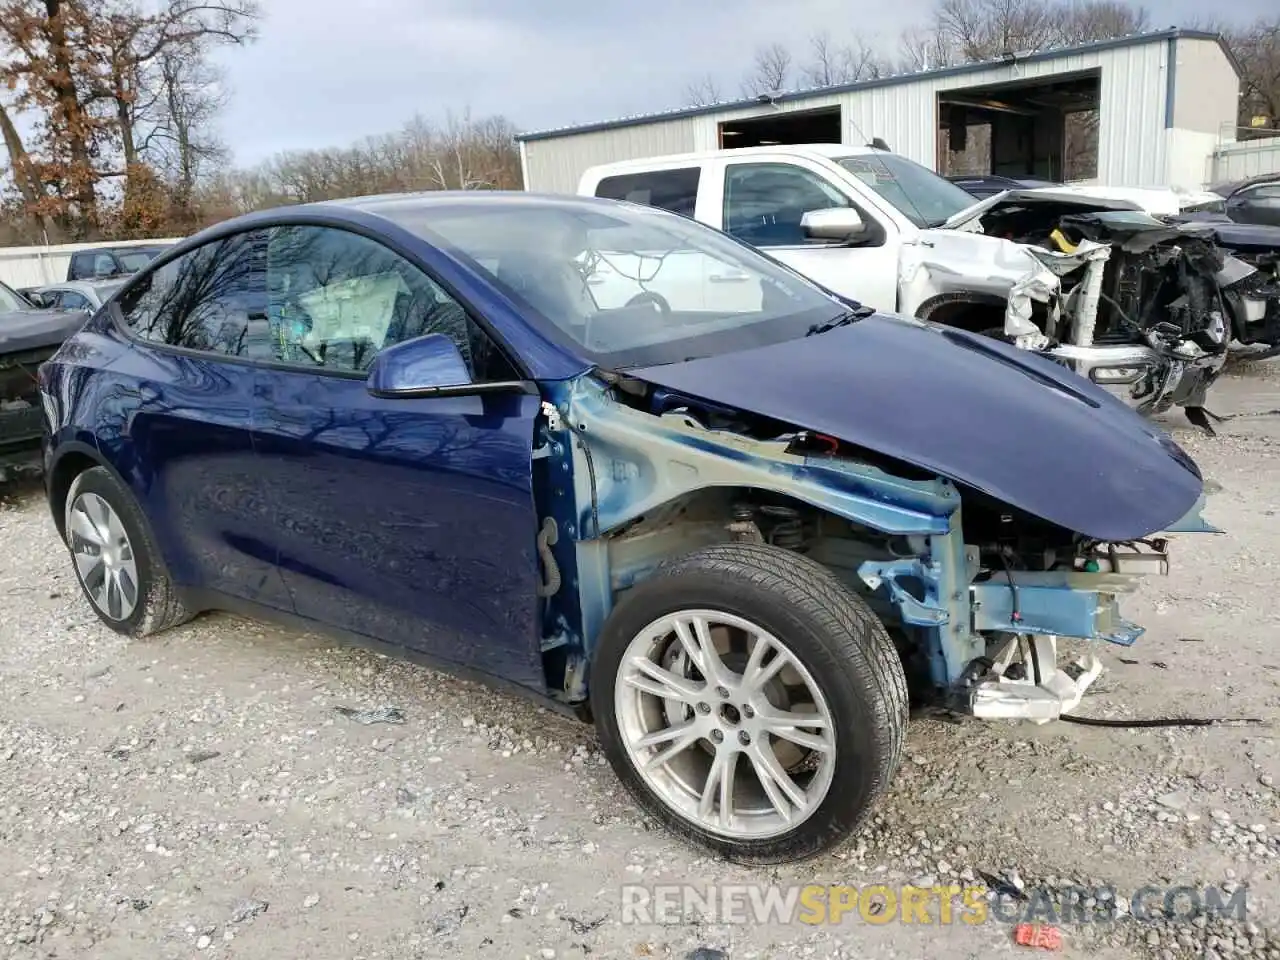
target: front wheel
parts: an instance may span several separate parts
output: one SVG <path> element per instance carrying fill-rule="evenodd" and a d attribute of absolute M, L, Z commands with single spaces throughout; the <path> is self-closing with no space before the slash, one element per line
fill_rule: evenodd
<path fill-rule="evenodd" d="M 779 863 L 814 856 L 836 845 L 858 827 L 893 775 L 901 755 L 907 717 L 906 679 L 894 645 L 873 611 L 826 568 L 805 557 L 761 544 L 723 544 L 701 550 L 672 564 L 631 590 L 617 605 L 601 634 L 591 673 L 592 710 L 606 755 L 620 779 L 642 807 L 687 839 L 741 863 Z"/>

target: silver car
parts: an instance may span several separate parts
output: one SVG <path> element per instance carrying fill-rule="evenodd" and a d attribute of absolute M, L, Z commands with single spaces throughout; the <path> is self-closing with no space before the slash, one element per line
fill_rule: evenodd
<path fill-rule="evenodd" d="M 37 287 L 27 291 L 28 297 L 39 306 L 44 308 L 93 312 L 100 308 L 123 283 L 126 278 L 106 281 L 69 281 Z"/>

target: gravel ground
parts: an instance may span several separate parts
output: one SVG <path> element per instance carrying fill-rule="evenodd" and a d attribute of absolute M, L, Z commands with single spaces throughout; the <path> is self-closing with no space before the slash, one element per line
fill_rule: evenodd
<path fill-rule="evenodd" d="M 831 857 L 780 869 L 752 870 L 700 857 L 636 813 L 597 751 L 591 729 L 521 701 L 417 667 L 257 623 L 214 614 L 150 640 L 127 643 L 101 626 L 83 601 L 38 492 L 11 489 L 0 511 L 0 589 L 5 597 L 0 646 L 0 956 L 409 958 L 424 957 L 733 957 L 980 957 L 1039 952 L 1012 944 L 1008 924 L 871 924 L 854 917 L 839 925 L 687 923 L 645 927 L 621 923 L 621 886 L 639 883 L 1009 883 L 1030 890 L 1076 884 L 1114 886 L 1123 896 L 1146 885 L 1246 886 L 1249 920 L 1063 925 L 1063 957 L 1280 957 L 1280 752 L 1272 722 L 1280 711 L 1280 601 L 1275 590 L 1280 516 L 1280 373 L 1279 361 L 1226 378 L 1215 397 L 1217 413 L 1244 412 L 1213 439 L 1194 434 L 1176 416 L 1167 423 L 1218 485 L 1206 515 L 1228 534 L 1180 538 L 1169 578 L 1150 582 L 1127 608 L 1150 631 L 1135 647 L 1102 649 L 1107 670 L 1079 712 L 1106 717 L 1264 717 L 1264 725 L 1139 730 L 916 720 L 910 729 L 905 765 L 869 829 Z M 405 722 L 361 725 L 336 708 L 398 707 Z"/>

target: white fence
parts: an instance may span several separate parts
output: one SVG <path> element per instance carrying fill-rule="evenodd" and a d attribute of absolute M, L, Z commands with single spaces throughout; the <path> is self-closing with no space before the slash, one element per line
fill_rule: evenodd
<path fill-rule="evenodd" d="M 79 251 L 110 247 L 145 246 L 159 244 L 176 243 L 177 239 L 163 239 L 123 241 L 105 241 L 56 245 L 0 248 L 0 281 L 15 289 L 30 287 L 65 281 L 72 254 Z"/>
<path fill-rule="evenodd" d="M 1280 172 L 1280 137 L 1269 137 L 1225 144 L 1219 147 L 1214 153 L 1212 182 L 1217 183 L 1234 181 L 1261 174 Z"/>

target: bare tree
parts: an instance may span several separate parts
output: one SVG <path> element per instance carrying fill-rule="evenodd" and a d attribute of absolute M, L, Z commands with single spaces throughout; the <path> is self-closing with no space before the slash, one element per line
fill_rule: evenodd
<path fill-rule="evenodd" d="M 873 48 L 860 38 L 848 44 L 837 44 L 828 31 L 821 31 L 810 38 L 809 58 L 801 67 L 801 75 L 808 84 L 817 87 L 832 86 L 880 76 L 887 72 L 887 67 Z"/>
<path fill-rule="evenodd" d="M 928 70 L 952 65 L 956 59 L 955 51 L 937 31 L 929 29 L 915 28 L 903 32 L 899 46 L 900 69 L 905 72 Z"/>
<path fill-rule="evenodd" d="M 1255 116 L 1263 118 L 1262 135 L 1280 126 L 1280 18 L 1258 20 L 1246 27 L 1228 31 L 1228 41 L 1242 67 L 1241 98 L 1239 123 L 1242 131 L 1252 131 Z"/>
<path fill-rule="evenodd" d="M 691 106 L 707 106 L 725 101 L 720 86 L 712 75 L 708 74 L 686 85 L 684 93 L 685 102 Z"/>
<path fill-rule="evenodd" d="M 793 61 L 791 52 L 778 42 L 757 49 L 754 55 L 752 65 L 742 83 L 743 95 L 749 97 L 767 93 L 772 94 L 780 92 L 787 87 L 791 73 Z"/>

